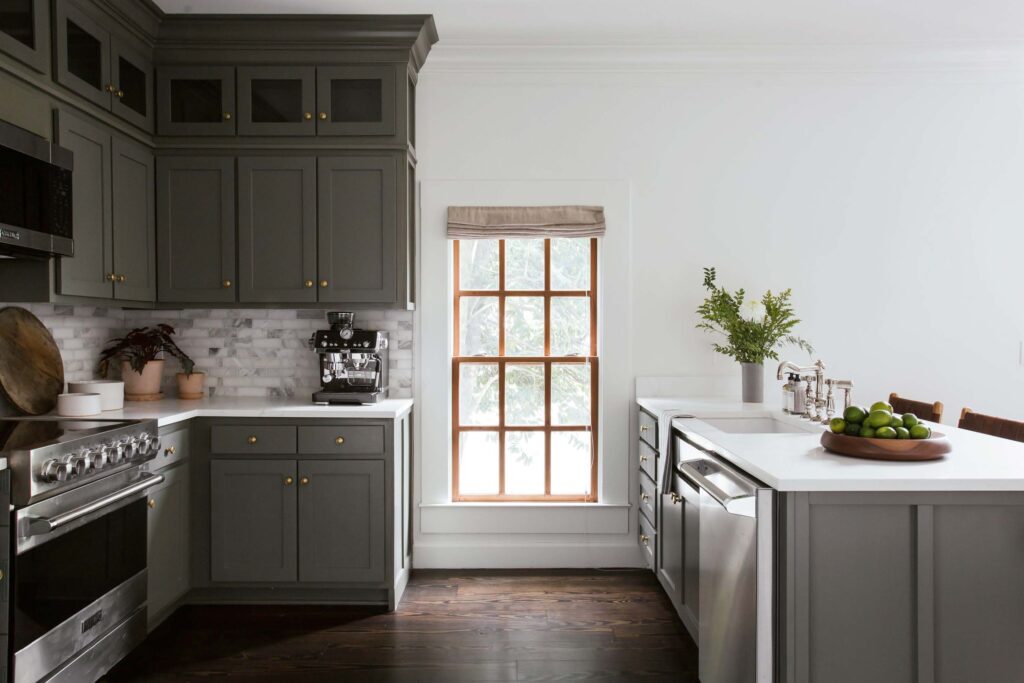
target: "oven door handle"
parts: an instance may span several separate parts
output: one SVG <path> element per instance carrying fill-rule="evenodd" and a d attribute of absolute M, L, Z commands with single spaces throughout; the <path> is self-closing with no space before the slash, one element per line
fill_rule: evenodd
<path fill-rule="evenodd" d="M 37 517 L 29 519 L 28 527 L 26 536 L 44 535 L 110 505 L 131 497 L 164 481 L 164 476 L 160 474 L 144 474 L 139 480 L 129 486 L 82 506 L 52 517 Z"/>

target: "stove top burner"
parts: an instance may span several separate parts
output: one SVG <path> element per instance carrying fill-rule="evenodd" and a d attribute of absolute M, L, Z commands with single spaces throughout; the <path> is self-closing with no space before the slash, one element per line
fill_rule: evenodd
<path fill-rule="evenodd" d="M 0 452 L 37 448 L 70 441 L 129 424 L 129 421 L 119 420 L 78 420 L 66 418 L 0 418 Z"/>

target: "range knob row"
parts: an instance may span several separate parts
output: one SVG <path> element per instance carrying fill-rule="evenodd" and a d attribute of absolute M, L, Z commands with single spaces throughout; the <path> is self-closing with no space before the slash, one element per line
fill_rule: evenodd
<path fill-rule="evenodd" d="M 40 474 L 41 480 L 49 482 L 59 482 L 83 476 L 91 472 L 121 465 L 127 462 L 145 459 L 157 453 L 160 447 L 159 437 L 146 434 L 139 437 L 126 437 L 119 441 L 46 461 L 43 465 Z"/>

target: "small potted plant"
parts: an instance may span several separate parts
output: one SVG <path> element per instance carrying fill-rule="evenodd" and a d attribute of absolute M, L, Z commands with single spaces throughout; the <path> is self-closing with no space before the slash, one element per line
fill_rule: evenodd
<path fill-rule="evenodd" d="M 742 365 L 743 402 L 763 402 L 763 363 L 766 358 L 778 360 L 777 348 L 785 344 L 795 345 L 811 354 L 813 350 L 808 342 L 792 334 L 792 330 L 799 322 L 790 304 L 790 288 L 774 296 L 770 290 L 757 299 L 747 299 L 743 288 L 730 293 L 716 283 L 716 268 L 704 268 L 704 286 L 709 294 L 697 311 L 703 320 L 695 326 L 702 330 L 725 335 L 727 344 L 713 343 L 714 350 L 735 359 Z"/>
<path fill-rule="evenodd" d="M 163 354 L 169 354 L 180 361 L 183 372 L 178 373 L 179 390 L 183 398 L 198 398 L 202 396 L 202 385 L 205 375 L 194 370 L 194 361 L 173 342 L 174 328 L 166 324 L 159 324 L 152 327 L 135 328 L 123 337 L 111 339 L 100 355 L 99 371 L 102 376 L 107 376 L 111 360 L 120 360 L 122 377 L 125 384 L 125 399 L 130 400 L 156 400 L 162 397 L 160 391 L 164 363 Z"/>

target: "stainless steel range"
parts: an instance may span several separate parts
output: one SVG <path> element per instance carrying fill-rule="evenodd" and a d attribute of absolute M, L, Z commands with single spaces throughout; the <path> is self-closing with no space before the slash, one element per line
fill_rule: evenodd
<path fill-rule="evenodd" d="M 156 421 L 44 418 L 0 419 L 0 456 L 7 457 L 11 475 L 12 522 L 11 599 L 11 680 L 20 683 L 40 681 L 84 681 L 97 679 L 146 636 L 147 519 L 145 491 L 164 479 L 146 471 L 146 463 L 160 450 Z"/>

